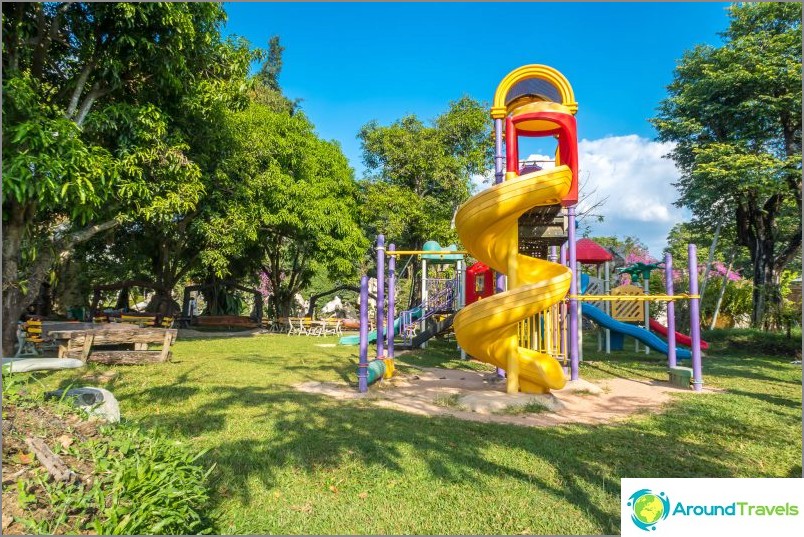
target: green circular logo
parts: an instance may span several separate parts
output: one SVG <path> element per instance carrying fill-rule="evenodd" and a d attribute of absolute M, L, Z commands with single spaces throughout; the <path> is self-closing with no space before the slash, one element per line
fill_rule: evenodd
<path fill-rule="evenodd" d="M 632 511 L 631 518 L 634 524 L 641 529 L 646 531 L 655 530 L 655 524 L 668 516 L 670 507 L 668 497 L 662 492 L 657 494 L 647 489 L 642 489 L 633 494 L 629 499 L 628 504 Z"/>

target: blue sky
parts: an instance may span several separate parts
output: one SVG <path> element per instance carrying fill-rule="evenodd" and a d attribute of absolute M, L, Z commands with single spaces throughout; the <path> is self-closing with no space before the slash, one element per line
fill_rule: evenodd
<path fill-rule="evenodd" d="M 247 38 L 254 46 L 265 47 L 270 36 L 278 34 L 285 49 L 280 84 L 288 97 L 302 99 L 302 107 L 323 138 L 338 140 L 359 177 L 364 173 L 357 131 L 371 119 L 386 125 L 409 113 L 428 121 L 446 110 L 450 101 L 467 95 L 488 104 L 498 83 L 508 72 L 524 64 L 542 63 L 560 70 L 571 83 L 580 107 L 577 117 L 581 154 L 580 169 L 598 198 L 609 196 L 601 210 L 607 221 L 593 226 L 594 234 L 639 236 L 655 255 L 660 255 L 668 229 L 685 215 L 671 206 L 676 191 L 668 184 L 675 179 L 672 162 L 658 162 L 669 147 L 654 143 L 655 131 L 647 121 L 665 94 L 678 58 L 697 44 L 719 45 L 728 21 L 724 3 L 317 3 L 228 2 L 224 4 L 229 17 L 225 31 Z M 525 147 L 534 153 L 552 150 L 537 144 Z"/>

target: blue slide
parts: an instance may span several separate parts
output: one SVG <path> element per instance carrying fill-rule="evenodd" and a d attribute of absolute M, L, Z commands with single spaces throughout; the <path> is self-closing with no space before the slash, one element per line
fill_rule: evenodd
<path fill-rule="evenodd" d="M 582 303 L 582 314 L 595 322 L 601 326 L 614 332 L 618 332 L 632 337 L 650 348 L 667 355 L 668 351 L 668 343 L 651 332 L 641 327 L 626 323 L 621 322 L 614 319 L 598 308 L 589 304 Z M 676 347 L 676 358 L 682 360 L 691 358 L 691 353 L 689 350 Z"/>
<path fill-rule="evenodd" d="M 358 345 L 360 340 L 359 335 L 353 335 L 340 337 L 339 344 L 346 345 Z M 422 314 L 422 307 L 418 307 L 411 310 L 411 314 L 412 320 L 416 320 L 420 318 Z M 395 319 L 394 324 L 394 335 L 398 335 L 401 328 L 402 321 L 401 316 Z M 368 342 L 375 342 L 377 335 L 376 330 L 373 330 L 368 333 Z"/>

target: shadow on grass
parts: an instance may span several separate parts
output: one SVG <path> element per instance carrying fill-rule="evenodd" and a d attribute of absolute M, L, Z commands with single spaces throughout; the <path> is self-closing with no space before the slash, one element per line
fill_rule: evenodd
<path fill-rule="evenodd" d="M 790 468 L 756 467 L 752 449 L 743 451 L 742 444 L 776 450 L 789 449 L 793 435 L 787 435 L 796 416 L 795 400 L 761 391 L 763 381 L 790 384 L 790 379 L 774 379 L 766 373 L 770 360 L 758 359 L 754 365 L 735 360 L 711 366 L 729 387 L 728 395 L 679 394 L 664 412 L 612 425 L 535 428 L 468 422 L 448 417 L 428 418 L 376 407 L 361 400 L 339 400 L 295 391 L 288 385 L 301 381 L 331 379 L 333 374 L 353 386 L 357 362 L 356 349 L 348 354 L 323 348 L 283 349 L 282 356 L 263 354 L 251 347 L 232 350 L 219 343 L 208 355 L 243 366 L 212 377 L 207 368 L 209 362 L 182 365 L 174 372 L 157 370 L 142 378 L 121 373 L 121 402 L 130 408 L 148 409 L 141 421 L 148 426 L 169 430 L 172 437 L 183 437 L 199 448 L 208 447 L 203 463 L 216 466 L 213 476 L 213 510 L 232 497 L 241 503 L 268 509 L 264 494 L 254 490 L 255 482 L 270 490 L 290 472 L 311 475 L 359 464 L 369 475 L 372 469 L 406 476 L 412 460 L 426 468 L 424 479 L 471 488 L 485 479 L 507 478 L 533 490 L 535 495 L 562 498 L 608 534 L 619 534 L 619 512 L 607 496 L 618 494 L 620 477 L 774 477 L 781 473 L 800 477 L 801 465 Z M 582 364 L 602 376 L 616 376 L 651 383 L 663 373 L 663 364 L 627 355 Z M 441 366 L 440 360 L 455 361 L 454 350 L 433 344 L 432 353 L 421 360 L 429 366 Z M 776 420 L 752 419 L 778 413 Z M 116 377 L 107 386 L 115 386 Z"/>
<path fill-rule="evenodd" d="M 341 466 L 350 462 L 402 473 L 406 452 L 425 464 L 433 479 L 468 486 L 474 486 L 480 474 L 491 478 L 504 476 L 537 488 L 545 494 L 558 495 L 581 509 L 609 534 L 619 533 L 619 520 L 615 515 L 600 508 L 600 499 L 590 497 L 590 487 L 618 490 L 618 477 L 688 477 L 692 476 L 733 477 L 736 454 L 725 453 L 722 445 L 697 440 L 709 436 L 740 436 L 747 440 L 760 442 L 768 432 L 721 413 L 699 399 L 679 413 L 670 412 L 653 418 L 664 421 L 660 428 L 650 421 L 591 427 L 574 426 L 536 429 L 503 425 L 466 422 L 450 418 L 426 418 L 365 405 L 362 401 L 337 401 L 321 396 L 285 390 L 285 386 L 216 386 L 214 399 L 186 412 L 172 412 L 144 420 L 191 438 L 224 430 L 231 415 L 244 407 L 261 409 L 247 423 L 261 434 L 220 442 L 205 456 L 207 464 L 216 464 L 215 481 L 246 505 L 252 503 L 251 480 L 258 479 L 267 488 L 275 487 L 278 471 L 290 467 L 309 473 Z M 169 397 L 170 386 L 146 391 L 133 398 L 146 401 Z M 552 466 L 558 475 L 566 476 L 559 485 L 542 477 L 539 465 Z M 488 452 L 524 453 L 523 465 L 514 460 L 500 461 Z"/>

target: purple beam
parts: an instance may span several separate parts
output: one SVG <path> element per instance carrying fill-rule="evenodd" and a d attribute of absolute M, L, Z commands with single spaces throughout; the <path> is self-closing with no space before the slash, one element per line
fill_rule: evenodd
<path fill-rule="evenodd" d="M 567 264 L 567 249 L 566 244 L 563 244 L 560 249 L 560 255 L 559 262 L 562 266 L 566 266 Z"/>
<path fill-rule="evenodd" d="M 388 268 L 388 299 L 387 322 L 387 341 L 386 348 L 388 358 L 394 358 L 394 338 L 395 332 L 394 327 L 395 305 L 395 283 L 396 277 L 395 272 L 396 256 L 389 255 Z M 388 247 L 389 254 L 395 251 L 395 244 L 390 244 Z"/>
<path fill-rule="evenodd" d="M 690 298 L 690 330 L 692 359 L 693 379 L 693 389 L 701 392 L 703 383 L 702 373 L 701 352 L 700 345 L 701 341 L 700 334 L 700 298 Z M 695 244 L 688 244 L 690 291 L 691 296 L 699 293 L 698 285 L 697 262 L 697 250 Z"/>
<path fill-rule="evenodd" d="M 367 382 L 368 354 L 368 326 L 369 322 L 368 315 L 368 277 L 364 275 L 360 281 L 360 302 L 359 307 L 360 317 L 359 340 L 359 356 L 358 377 L 359 391 L 364 394 L 368 388 Z"/>
<path fill-rule="evenodd" d="M 578 301 L 574 298 L 570 298 L 569 303 L 569 315 L 570 313 L 569 329 L 570 365 L 571 363 L 570 380 L 577 380 L 579 377 L 578 367 L 579 363 L 578 332 Z M 571 297 L 577 295 L 577 263 L 575 229 L 576 219 L 575 206 L 570 206 L 567 208 L 568 218 L 568 234 L 569 266 L 572 272 L 572 276 L 570 284 L 570 293 Z"/>
<path fill-rule="evenodd" d="M 675 321 L 674 301 L 667 301 L 667 329 L 668 351 L 668 367 L 676 367 L 677 363 L 676 350 Z M 671 297 L 674 293 L 672 271 L 672 256 L 668 252 L 665 256 L 665 268 L 666 294 Z"/>
<path fill-rule="evenodd" d="M 504 173 L 503 158 L 503 137 L 502 133 L 503 127 L 503 119 L 494 119 L 495 137 L 495 184 L 503 182 Z"/>
<path fill-rule="evenodd" d="M 495 137 L 495 184 L 503 183 L 504 178 L 503 151 L 503 119 L 494 119 Z M 501 274 L 497 274 L 495 285 L 495 293 L 505 292 L 505 275 Z M 497 368 L 496 372 L 498 377 L 505 378 L 505 370 L 501 368 Z"/>
<path fill-rule="evenodd" d="M 385 259 L 385 244 L 384 235 L 380 234 L 377 239 L 377 297 L 376 320 L 376 343 L 377 359 L 383 359 L 384 337 L 384 311 L 385 289 L 385 269 L 384 265 Z"/>

